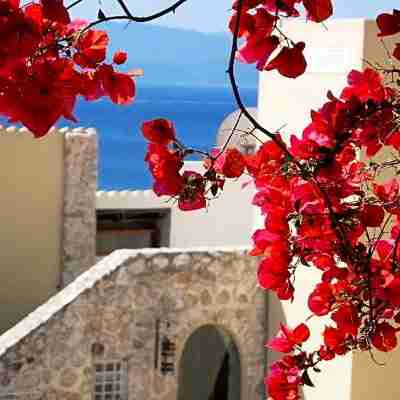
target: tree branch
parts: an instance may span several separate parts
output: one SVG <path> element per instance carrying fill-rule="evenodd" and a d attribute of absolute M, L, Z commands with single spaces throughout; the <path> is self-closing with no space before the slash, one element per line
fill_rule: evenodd
<path fill-rule="evenodd" d="M 124 10 L 125 14 L 123 15 L 119 15 L 107 17 L 103 19 L 94 21 L 85 27 L 84 32 L 101 23 L 116 20 L 123 20 L 141 23 L 149 22 L 155 20 L 164 16 L 170 13 L 174 13 L 179 7 L 189 0 L 179 0 L 174 3 L 170 6 L 160 11 L 150 15 L 146 16 L 136 16 L 132 15 L 124 2 L 120 0 L 118 2 Z M 75 5 L 84 0 L 78 0 L 72 5 Z"/>
<path fill-rule="evenodd" d="M 257 129 L 263 133 L 277 144 L 288 157 L 289 159 L 293 160 L 293 157 L 289 151 L 286 145 L 283 141 L 278 139 L 276 135 L 268 130 L 260 124 L 257 121 L 248 111 L 245 106 L 241 98 L 240 92 L 236 81 L 235 72 L 235 65 L 236 53 L 238 49 L 238 39 L 240 28 L 240 21 L 241 15 L 243 8 L 243 0 L 238 0 L 237 7 L 237 16 L 235 28 L 233 34 L 232 45 L 229 59 L 229 63 L 227 71 L 234 96 L 238 106 L 242 112 L 253 125 Z"/>
<path fill-rule="evenodd" d="M 130 17 L 130 18 L 134 18 L 133 14 L 130 11 L 128 7 L 123 0 L 117 0 L 118 3 L 126 15 Z"/>
<path fill-rule="evenodd" d="M 66 7 L 67 11 L 68 10 L 72 8 L 80 3 L 84 1 L 85 0 L 77 0 L 73 2 L 73 3 Z"/>

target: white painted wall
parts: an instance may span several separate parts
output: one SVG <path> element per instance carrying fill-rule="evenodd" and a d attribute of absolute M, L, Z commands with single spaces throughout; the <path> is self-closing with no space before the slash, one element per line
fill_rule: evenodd
<path fill-rule="evenodd" d="M 227 181 L 222 195 L 218 199 L 211 201 L 207 209 L 188 212 L 184 212 L 178 209 L 177 204 L 173 204 L 167 197 L 158 198 L 151 190 L 128 192 L 97 192 L 97 209 L 131 209 L 140 210 L 169 209 L 171 213 L 170 247 L 187 248 L 197 246 L 241 246 L 249 244 L 253 228 L 253 210 L 251 203 L 253 193 L 252 184 L 242 189 L 242 184 L 248 181 L 248 177 L 242 177 L 236 181 L 231 180 Z M 184 170 L 202 171 L 201 162 L 192 161 L 185 163 Z"/>
<path fill-rule="evenodd" d="M 309 65 L 306 74 L 294 80 L 282 77 L 276 72 L 261 73 L 259 86 L 258 119 L 262 125 L 273 131 L 285 124 L 287 125 L 280 131 L 286 140 L 292 134 L 300 135 L 310 120 L 310 110 L 320 108 L 325 101 L 327 91 L 331 90 L 335 95 L 339 95 L 346 82 L 347 73 L 352 69 L 362 69 L 363 62 L 364 47 L 368 45 L 365 41 L 365 20 L 334 20 L 326 22 L 327 30 L 320 24 L 300 21 L 285 24 L 283 28 L 293 40 L 306 42 L 306 55 Z M 307 298 L 318 280 L 318 272 L 307 269 L 296 274 L 296 297 L 293 303 L 278 301 L 274 295 L 270 295 L 268 322 L 268 337 L 274 336 L 279 328 L 279 321 L 295 326 L 306 319 L 311 314 L 307 307 Z M 311 376 L 317 388 L 304 388 L 304 400 L 350 400 L 352 380 L 352 356 L 349 355 L 323 365 L 323 373 Z M 309 324 L 313 331 L 318 333 L 310 339 L 309 349 L 317 349 L 322 340 L 321 333 L 325 325 L 319 321 L 311 320 Z M 270 364 L 278 355 L 270 352 L 268 358 Z M 256 224 L 260 225 L 260 216 L 256 215 Z"/>

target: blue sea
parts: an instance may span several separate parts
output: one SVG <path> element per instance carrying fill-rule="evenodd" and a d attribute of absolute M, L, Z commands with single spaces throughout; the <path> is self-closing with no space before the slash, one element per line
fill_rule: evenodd
<path fill-rule="evenodd" d="M 230 88 L 224 87 L 166 86 L 138 86 L 136 98 L 132 104 L 125 106 L 112 104 L 108 99 L 103 99 L 93 102 L 79 101 L 74 113 L 78 120 L 76 124 L 63 120 L 59 122 L 56 126 L 87 127 L 92 127 L 97 130 L 99 142 L 99 153 L 98 190 L 127 190 L 146 189 L 151 187 L 152 180 L 144 160 L 147 144 L 140 131 L 140 127 L 143 121 L 159 118 L 166 118 L 174 122 L 178 137 L 186 146 L 196 148 L 207 151 L 215 145 L 217 132 L 221 123 L 231 112 L 235 111 L 237 107 Z M 255 108 L 257 101 L 257 89 L 246 88 L 241 90 L 242 97 L 246 106 Z M 4 118 L 0 118 L 0 124 L 9 125 Z"/>
<path fill-rule="evenodd" d="M 117 106 L 106 100 L 101 100 L 89 103 L 82 101 L 78 103 L 75 114 L 80 122 L 75 126 L 95 127 L 98 132 L 100 149 L 99 154 L 99 174 L 98 185 L 100 190 L 129 190 L 150 188 L 152 180 L 147 170 L 144 160 L 146 149 L 146 143 L 140 132 L 141 123 L 146 120 L 163 117 L 172 120 L 175 124 L 178 135 L 181 141 L 187 145 L 203 149 L 208 149 L 214 145 L 218 127 L 227 115 L 237 109 L 235 102 L 229 88 L 219 87 L 196 87 L 167 86 L 163 87 L 138 87 L 136 100 L 130 106 Z M 242 95 L 246 106 L 256 107 L 257 89 L 242 89 Z"/>

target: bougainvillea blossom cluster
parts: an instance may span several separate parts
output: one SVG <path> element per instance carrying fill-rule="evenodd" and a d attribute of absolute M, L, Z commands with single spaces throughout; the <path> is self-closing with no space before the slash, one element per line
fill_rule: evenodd
<path fill-rule="evenodd" d="M 31 130 L 36 137 L 44 136 L 54 123 L 62 117 L 76 122 L 73 112 L 77 97 L 82 96 L 87 100 L 93 100 L 106 95 L 116 104 L 125 104 L 131 102 L 135 93 L 135 86 L 131 75 L 114 71 L 114 65 L 105 62 L 109 39 L 106 32 L 87 28 L 87 23 L 80 21 L 71 21 L 69 14 L 62 0 L 41 0 L 22 4 L 19 0 L 1 0 L 0 5 L 0 35 L 1 39 L 0 56 L 0 114 L 8 118 L 10 122 L 20 122 Z M 124 64 L 127 55 L 120 51 L 114 57 L 114 64 Z"/>
<path fill-rule="evenodd" d="M 275 400 L 299 398 L 299 385 L 311 385 L 310 372 L 319 370 L 316 366 L 322 361 L 327 361 L 356 349 L 364 351 L 373 348 L 387 352 L 396 348 L 400 320 L 399 295 L 400 288 L 399 257 L 400 253 L 399 184 L 396 174 L 400 161 L 396 158 L 379 163 L 372 158 L 383 148 L 389 148 L 395 155 L 398 151 L 400 98 L 398 91 L 384 85 L 381 76 L 371 68 L 361 72 L 352 70 L 348 76 L 348 85 L 337 99 L 329 92 L 328 100 L 320 110 L 311 112 L 311 121 L 300 137 L 292 136 L 286 153 L 272 141 L 266 142 L 255 155 L 250 168 L 257 190 L 253 202 L 265 217 L 265 226 L 253 234 L 254 247 L 251 254 L 263 256 L 259 266 L 258 275 L 260 286 L 275 292 L 281 300 L 291 300 L 295 294 L 295 278 L 298 268 L 315 268 L 321 271 L 321 281 L 308 296 L 308 308 L 314 317 L 330 316 L 331 322 L 322 333 L 323 341 L 320 348 L 312 352 L 305 352 L 300 344 L 290 339 L 290 330 L 286 326 L 268 345 L 275 350 L 290 354 L 271 367 L 271 375 L 266 379 L 270 398 Z M 392 171 L 394 178 L 378 183 L 382 171 Z M 358 155 L 362 150 L 366 160 L 360 161 Z"/>
<path fill-rule="evenodd" d="M 378 72 L 371 68 L 364 71 L 350 71 L 347 85 L 338 98 L 328 92 L 327 101 L 319 110 L 311 111 L 311 121 L 299 136 L 292 135 L 286 148 L 281 148 L 282 139 L 279 135 L 261 145 L 254 155 L 241 155 L 238 149 L 228 147 L 212 151 L 206 158 L 204 173 L 181 172 L 186 150 L 178 142 L 170 121 L 151 121 L 143 125 L 144 136 L 150 141 L 147 159 L 154 177 L 156 193 L 177 196 L 180 208 L 185 210 L 201 208 L 206 205 L 206 187 L 229 178 L 236 178 L 245 173 L 252 177 L 257 190 L 252 203 L 259 208 L 264 218 L 264 226 L 253 234 L 254 245 L 251 254 L 262 258 L 258 271 L 258 280 L 261 287 L 275 292 L 279 299 L 291 301 L 295 295 L 295 277 L 300 268 L 313 268 L 320 271 L 320 280 L 308 296 L 308 307 L 313 318 L 329 316 L 331 322 L 323 328 L 321 346 L 310 353 L 302 347 L 311 334 L 305 322 L 293 329 L 282 324 L 279 334 L 266 345 L 272 349 L 287 354 L 272 366 L 266 381 L 270 400 L 300 399 L 299 390 L 300 385 L 312 385 L 312 375 L 320 371 L 319 364 L 355 350 L 368 351 L 375 349 L 386 352 L 393 350 L 397 345 L 397 334 L 400 328 L 400 183 L 396 176 L 400 163 L 399 152 L 400 116 L 400 93 L 392 87 L 386 86 Z M 393 158 L 378 163 L 375 158 L 385 147 L 394 154 Z M 173 193 L 160 193 L 160 187 L 173 187 Z M 393 178 L 380 181 L 383 171 L 386 177 L 392 172 Z M 188 175 L 195 181 L 188 190 Z M 182 195 L 186 202 L 182 208 Z M 358 156 L 365 153 L 363 160 Z"/>
<path fill-rule="evenodd" d="M 188 170 L 182 170 L 184 158 L 198 151 L 186 148 L 177 140 L 174 125 L 170 121 L 163 119 L 157 119 L 143 123 L 142 128 L 143 136 L 149 141 L 147 154 L 145 158 L 154 179 L 153 189 L 157 196 L 167 195 L 177 199 L 179 208 L 184 211 L 194 210 L 205 208 L 207 204 L 207 199 L 214 197 L 223 189 L 226 178 L 237 178 L 245 171 L 245 157 L 235 148 L 228 148 L 224 151 L 213 150 L 203 163 L 208 167 L 204 174 Z"/>
<path fill-rule="evenodd" d="M 303 5 L 308 20 L 319 23 L 324 21 L 332 15 L 333 11 L 331 0 L 258 0 L 256 1 L 235 1 L 233 5 L 235 12 L 230 20 L 229 27 L 232 33 L 243 39 L 244 44 L 238 49 L 237 57 L 239 61 L 247 63 L 256 63 L 257 70 L 277 70 L 281 75 L 291 78 L 296 78 L 305 72 L 307 65 L 303 52 L 305 48 L 305 42 L 294 42 L 281 30 L 281 21 L 288 18 L 300 17 L 299 7 Z"/>

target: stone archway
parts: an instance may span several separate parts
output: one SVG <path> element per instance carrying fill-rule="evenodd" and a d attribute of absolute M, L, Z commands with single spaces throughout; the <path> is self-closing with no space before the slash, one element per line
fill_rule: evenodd
<path fill-rule="evenodd" d="M 179 367 L 178 395 L 177 400 L 241 400 L 241 367 L 239 351 L 231 335 L 221 328 L 211 324 L 209 325 L 204 325 L 194 331 L 187 341 L 184 348 Z"/>

